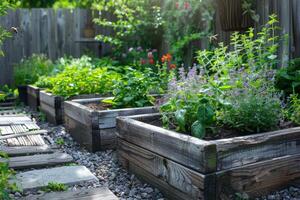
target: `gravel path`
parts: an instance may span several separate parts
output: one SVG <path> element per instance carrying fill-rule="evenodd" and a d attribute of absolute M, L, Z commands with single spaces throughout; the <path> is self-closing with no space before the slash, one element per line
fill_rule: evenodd
<path fill-rule="evenodd" d="M 141 182 L 133 175 L 128 174 L 118 163 L 116 157 L 116 152 L 111 150 L 103 151 L 104 152 L 90 153 L 80 147 L 70 136 L 65 130 L 63 126 L 52 126 L 47 123 L 40 123 L 40 128 L 48 130 L 51 132 L 47 138 L 51 143 L 56 144 L 60 144 L 60 148 L 65 152 L 71 155 L 78 164 L 86 166 L 92 173 L 98 177 L 99 181 L 99 185 L 97 184 L 93 185 L 94 187 L 101 186 L 106 186 L 116 195 L 121 199 L 132 200 L 140 199 L 147 200 L 162 200 L 164 199 L 161 193 L 157 189 L 153 188 L 149 185 Z"/>

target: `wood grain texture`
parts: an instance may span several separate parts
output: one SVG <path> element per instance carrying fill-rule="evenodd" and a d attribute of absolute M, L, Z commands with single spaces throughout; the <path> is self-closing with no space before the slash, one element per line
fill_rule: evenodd
<path fill-rule="evenodd" d="M 44 154 L 27 156 L 13 157 L 9 158 L 8 163 L 10 168 L 17 169 L 26 169 L 43 167 L 59 165 L 60 164 L 69 163 L 73 161 L 73 158 L 69 155 L 64 153 L 60 153 L 56 152 L 58 153 L 48 154 Z"/>
<path fill-rule="evenodd" d="M 160 155 L 168 158 L 172 160 L 197 171 L 205 174 L 216 171 L 217 160 L 216 153 L 216 145 L 209 142 L 198 139 L 194 137 L 189 136 L 171 131 L 152 125 L 126 117 L 117 117 L 117 129 L 118 137 L 126 141 L 149 150 Z M 137 117 L 142 118 L 153 118 L 148 115 L 134 116 L 135 119 Z"/>
<path fill-rule="evenodd" d="M 206 176 L 183 166 L 166 158 L 132 144 L 127 142 L 123 140 L 118 140 L 118 155 L 129 162 L 129 166 L 132 164 L 138 166 L 142 169 L 153 176 L 150 183 L 155 182 L 159 182 L 163 181 L 168 185 L 169 189 L 167 190 L 177 190 L 185 194 L 188 198 L 183 199 L 204 199 L 205 195 L 209 195 L 209 192 L 215 192 L 208 189 L 214 188 L 213 181 L 209 180 L 215 178 L 212 176 Z"/>
<path fill-rule="evenodd" d="M 40 93 L 40 110 L 44 113 L 45 113 L 47 121 L 56 125 L 59 125 L 63 123 L 63 104 L 64 98 L 59 96 L 56 96 L 54 95 L 41 90 Z"/>
<path fill-rule="evenodd" d="M 237 192 L 242 193 L 247 193 L 251 197 L 259 196 L 263 195 L 280 188 L 284 187 L 293 181 L 300 178 L 300 154 L 295 155 L 290 155 L 276 158 L 265 161 L 259 162 L 252 164 L 223 171 L 217 173 L 216 181 L 217 183 L 217 189 L 216 194 L 218 194 L 217 199 L 224 199 L 229 200 L 231 196 Z"/>
<path fill-rule="evenodd" d="M 217 170 L 229 169 L 235 167 L 253 163 L 270 159 L 287 155 L 291 155 L 296 154 L 300 152 L 300 127 L 293 128 L 287 129 L 264 133 L 245 136 L 232 138 L 213 141 L 212 142 L 217 145 L 218 165 Z"/>

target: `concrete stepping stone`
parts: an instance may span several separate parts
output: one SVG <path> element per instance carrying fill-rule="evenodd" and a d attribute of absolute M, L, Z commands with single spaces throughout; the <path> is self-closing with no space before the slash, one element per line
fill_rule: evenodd
<path fill-rule="evenodd" d="M 100 188 L 86 189 L 82 189 L 74 191 L 60 192 L 46 193 L 42 195 L 38 195 L 30 196 L 26 197 L 25 200 L 73 200 L 115 200 L 119 199 L 106 187 L 102 187 Z"/>
<path fill-rule="evenodd" d="M 12 157 L 8 159 L 9 167 L 15 169 L 23 169 L 38 168 L 43 167 L 52 166 L 60 164 L 69 163 L 73 161 L 73 159 L 69 154 L 56 152 L 57 153 L 49 154 L 43 154 L 28 156 Z M 5 159 L 0 159 L 0 162 L 7 162 L 7 160 Z"/>
<path fill-rule="evenodd" d="M 0 152 L 5 152 L 9 157 L 24 156 L 36 154 L 54 153 L 55 150 L 54 149 L 49 147 L 48 145 L 43 145 L 45 146 L 26 146 L 14 147 L 10 147 L 4 146 L 0 147 Z"/>
<path fill-rule="evenodd" d="M 61 183 L 64 184 L 69 185 L 73 185 L 85 182 L 94 181 L 98 180 L 97 179 L 85 166 L 62 166 L 64 167 L 59 167 L 47 169 L 35 170 L 19 173 L 16 175 L 16 179 L 11 181 L 16 183 L 19 188 L 24 190 L 25 191 L 31 189 L 39 189 L 39 188 L 47 186 L 49 182 Z"/>

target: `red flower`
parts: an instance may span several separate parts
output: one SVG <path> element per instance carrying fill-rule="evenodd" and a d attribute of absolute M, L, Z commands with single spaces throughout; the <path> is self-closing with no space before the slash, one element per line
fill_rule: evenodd
<path fill-rule="evenodd" d="M 155 63 L 154 59 L 149 59 L 149 64 L 154 65 L 152 64 L 156 64 Z"/>
<path fill-rule="evenodd" d="M 170 69 L 173 69 L 171 70 L 176 69 L 176 65 L 175 64 L 171 64 L 170 67 Z"/>
<path fill-rule="evenodd" d="M 190 3 L 189 2 L 185 2 L 184 5 L 184 7 L 186 10 L 190 8 Z"/>
<path fill-rule="evenodd" d="M 175 6 L 177 10 L 178 8 L 179 10 L 179 2 L 176 2 Z"/>
<path fill-rule="evenodd" d="M 172 58 L 171 54 L 168 53 L 164 55 L 163 56 L 161 59 L 161 60 L 163 63 L 166 62 L 171 62 Z"/>

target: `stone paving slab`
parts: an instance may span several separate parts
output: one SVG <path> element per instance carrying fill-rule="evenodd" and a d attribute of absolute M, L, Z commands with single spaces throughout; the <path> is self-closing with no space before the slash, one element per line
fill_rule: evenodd
<path fill-rule="evenodd" d="M 39 188 L 47 186 L 49 182 L 62 183 L 68 185 L 73 185 L 85 182 L 94 181 L 98 180 L 97 179 L 85 166 L 64 166 L 62 167 L 51 168 L 47 169 L 35 170 L 19 173 L 16 175 L 16 179 L 13 181 L 17 183 L 17 184 L 19 188 L 24 190 L 25 191 L 31 189 L 39 189 Z"/>
<path fill-rule="evenodd" d="M 42 195 L 35 195 L 24 198 L 24 200 L 116 200 L 118 199 L 109 189 L 105 187 L 100 187 L 102 188 L 97 188 L 80 190 L 63 192 L 58 192 L 46 193 Z"/>

